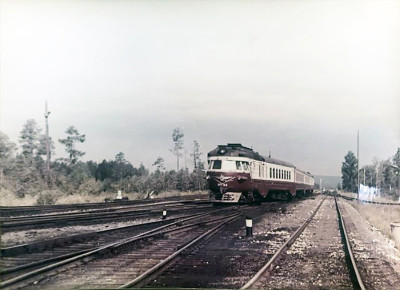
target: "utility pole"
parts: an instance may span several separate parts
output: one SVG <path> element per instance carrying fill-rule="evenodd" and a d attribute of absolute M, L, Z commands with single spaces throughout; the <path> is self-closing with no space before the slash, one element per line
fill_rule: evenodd
<path fill-rule="evenodd" d="M 357 132 L 357 200 L 359 200 L 360 185 L 359 174 L 359 129 Z"/>
<path fill-rule="evenodd" d="M 46 129 L 46 164 L 47 178 L 47 182 L 49 186 L 50 184 L 50 164 L 51 154 L 50 145 L 49 128 L 48 119 L 50 112 L 48 111 L 47 100 L 45 103 L 45 112 L 44 117 L 45 115 Z"/>
<path fill-rule="evenodd" d="M 184 169 L 186 170 L 187 169 L 186 164 L 186 158 L 187 152 L 185 147 L 184 152 Z"/>
<path fill-rule="evenodd" d="M 363 175 L 363 181 L 365 186 L 366 184 L 366 179 L 365 181 L 366 177 L 365 167 L 364 166 Z"/>

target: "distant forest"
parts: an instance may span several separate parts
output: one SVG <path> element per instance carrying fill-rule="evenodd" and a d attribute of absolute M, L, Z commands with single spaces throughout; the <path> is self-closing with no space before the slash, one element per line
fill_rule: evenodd
<path fill-rule="evenodd" d="M 206 190 L 206 183 L 204 177 L 204 165 L 200 158 L 202 154 L 199 143 L 194 139 L 190 150 L 194 168 L 192 172 L 179 164 L 184 151 L 184 133 L 182 129 L 176 128 L 172 130 L 170 151 L 176 156 L 176 170 L 166 170 L 163 157 L 157 156 L 151 168 L 147 168 L 142 164 L 135 166 L 126 160 L 123 152 L 116 153 L 114 160 L 104 160 L 99 163 L 92 161 L 80 161 L 86 153 L 78 149 L 78 145 L 86 141 L 86 136 L 73 126 L 68 127 L 65 131 L 65 138 L 57 140 L 64 148 L 68 158 L 51 159 L 56 144 L 47 133 L 42 134 L 42 130 L 34 119 L 30 119 L 24 124 L 19 136 L 18 145 L 10 140 L 6 135 L 0 132 L 0 196 L 7 194 L 18 198 L 33 197 L 37 204 L 54 204 L 60 196 L 87 194 L 93 196 L 97 196 L 104 192 L 115 193 L 120 190 L 129 197 L 134 195 L 147 196 L 173 191 L 184 192 L 191 191 Z M 360 183 L 372 187 L 378 187 L 384 195 L 389 195 L 397 199 L 400 194 L 400 147 L 396 154 L 387 160 L 380 161 L 375 158 L 372 163 L 359 169 Z M 317 189 L 322 178 L 322 188 L 334 188 L 343 189 L 352 192 L 357 192 L 357 158 L 349 150 L 342 165 L 342 177 L 314 176 Z"/>
<path fill-rule="evenodd" d="M 358 181 L 363 185 L 380 189 L 381 195 L 391 196 L 392 198 L 397 200 L 400 196 L 400 148 L 398 148 L 396 153 L 390 158 L 386 160 L 380 161 L 376 158 L 372 159 L 372 164 L 364 166 L 357 171 L 358 165 L 357 157 L 350 151 L 345 155 L 341 170 L 342 172 L 342 183 L 337 186 L 339 189 L 343 189 L 350 192 L 358 192 Z"/>
<path fill-rule="evenodd" d="M 59 158 L 53 161 L 51 157 L 55 147 L 54 142 L 48 134 L 43 134 L 36 121 L 31 119 L 24 124 L 20 134 L 18 146 L 0 131 L 0 190 L 10 192 L 16 197 L 23 198 L 27 196 L 35 197 L 38 204 L 54 204 L 60 195 L 71 195 L 83 193 L 93 195 L 98 195 L 103 192 L 116 192 L 121 189 L 125 195 L 130 196 L 139 193 L 143 196 L 156 195 L 162 192 L 171 191 L 185 191 L 204 190 L 206 186 L 203 169 L 204 165 L 201 161 L 200 144 L 194 140 L 190 156 L 194 164 L 194 170 L 190 172 L 187 168 L 181 168 L 179 163 L 184 151 L 184 133 L 180 128 L 176 128 L 172 131 L 170 151 L 175 155 L 177 162 L 177 170 L 166 170 L 164 166 L 164 157 L 158 156 L 154 161 L 152 171 L 141 164 L 136 167 L 126 160 L 123 152 L 116 153 L 114 160 L 104 160 L 99 163 L 92 161 L 80 161 L 85 152 L 78 150 L 78 145 L 86 140 L 85 134 L 81 134 L 78 129 L 73 126 L 68 127 L 65 131 L 65 138 L 57 140 L 65 148 L 68 158 Z"/>

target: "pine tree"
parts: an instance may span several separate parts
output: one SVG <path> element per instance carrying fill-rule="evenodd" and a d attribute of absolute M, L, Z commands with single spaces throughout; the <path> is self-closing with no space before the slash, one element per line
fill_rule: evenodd
<path fill-rule="evenodd" d="M 65 145 L 67 149 L 65 149 L 69 156 L 68 160 L 70 164 L 74 164 L 77 162 L 78 158 L 83 156 L 86 153 L 75 149 L 76 143 L 83 143 L 85 140 L 85 135 L 83 134 L 79 134 L 78 130 L 73 126 L 69 126 L 65 132 L 68 136 L 64 139 L 59 139 L 59 142 Z"/>
<path fill-rule="evenodd" d="M 399 147 L 396 153 L 393 158 L 393 162 L 396 167 L 399 168 L 400 168 L 400 149 Z"/>
<path fill-rule="evenodd" d="M 159 156 L 156 161 L 152 164 L 152 166 L 156 166 L 156 171 L 160 172 L 164 170 L 165 170 L 164 162 L 165 162 L 164 158 L 163 158 Z"/>
<path fill-rule="evenodd" d="M 195 140 L 194 139 L 193 150 L 193 151 L 191 155 L 193 158 L 194 165 L 194 169 L 202 169 L 204 168 L 204 164 L 201 161 L 200 157 L 202 154 L 200 151 L 200 147 L 199 143 Z"/>
<path fill-rule="evenodd" d="M 174 144 L 174 148 L 170 150 L 177 158 L 177 171 L 179 171 L 179 158 L 183 155 L 182 151 L 183 147 L 183 139 L 184 135 L 183 131 L 179 128 L 175 128 L 173 131 L 172 137 Z"/>
<path fill-rule="evenodd" d="M 358 185 L 357 184 L 357 159 L 354 154 L 353 152 L 349 151 L 347 155 L 345 157 L 345 162 L 342 163 L 342 186 L 344 190 L 347 190 L 353 192 L 357 192 Z"/>
<path fill-rule="evenodd" d="M 23 127 L 23 128 L 20 133 L 20 138 L 19 140 L 21 144 L 22 150 L 22 154 L 25 158 L 26 159 L 28 164 L 32 166 L 33 164 L 34 156 L 37 152 L 39 147 L 39 138 L 41 129 L 39 128 L 38 127 L 36 121 L 32 119 L 28 119 L 30 120 L 27 120 Z"/>
<path fill-rule="evenodd" d="M 14 143 L 9 140 L 8 136 L 0 132 L 0 182 L 4 181 L 3 180 L 3 174 L 7 173 L 8 171 L 12 171 L 14 161 L 13 156 L 16 146 Z"/>

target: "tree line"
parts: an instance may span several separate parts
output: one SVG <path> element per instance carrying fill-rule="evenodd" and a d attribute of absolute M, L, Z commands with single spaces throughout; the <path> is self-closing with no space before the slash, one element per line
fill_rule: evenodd
<path fill-rule="evenodd" d="M 357 171 L 358 160 L 357 159 L 353 152 L 349 151 L 346 155 L 341 169 L 342 173 L 342 188 L 345 190 L 356 193 L 358 190 L 357 180 L 359 179 L 362 184 L 371 187 L 380 188 L 383 193 L 394 197 L 398 198 L 400 194 L 400 147 L 397 151 L 390 159 L 380 161 L 376 158 L 372 159 L 372 164 L 364 166 Z"/>
<path fill-rule="evenodd" d="M 78 145 L 86 141 L 86 134 L 81 134 L 78 129 L 73 126 L 68 127 L 65 131 L 65 138 L 59 139 L 58 143 L 64 146 L 67 157 L 50 160 L 55 148 L 55 143 L 51 138 L 42 132 L 35 120 L 31 119 L 24 124 L 19 137 L 19 146 L 10 140 L 7 135 L 0 132 L 0 189 L 4 188 L 14 192 L 16 196 L 21 198 L 27 195 L 39 196 L 41 192 L 56 192 L 60 194 L 72 194 L 85 193 L 97 195 L 103 192 L 115 192 L 122 189 L 127 195 L 136 193 L 147 194 L 157 194 L 167 191 L 183 191 L 204 190 L 206 186 L 203 173 L 204 165 L 201 158 L 200 144 L 194 139 L 191 155 L 194 165 L 194 170 L 190 172 L 188 168 L 181 168 L 179 162 L 184 150 L 184 134 L 182 129 L 176 127 L 171 134 L 173 145 L 171 152 L 177 157 L 177 170 L 166 170 L 163 157 L 158 156 L 152 165 L 152 170 L 141 164 L 136 167 L 126 160 L 124 152 L 118 152 L 113 160 L 104 160 L 99 163 L 92 161 L 81 161 L 86 152 L 78 150 Z M 53 203 L 57 197 L 52 197 L 40 203 Z"/>

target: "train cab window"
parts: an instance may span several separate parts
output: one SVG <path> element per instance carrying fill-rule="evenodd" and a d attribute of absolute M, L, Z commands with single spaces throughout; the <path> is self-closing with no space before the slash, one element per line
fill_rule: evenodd
<path fill-rule="evenodd" d="M 245 171 L 249 171 L 249 163 L 245 161 L 242 161 L 242 166 Z"/>
<path fill-rule="evenodd" d="M 236 169 L 240 171 L 242 171 L 243 170 L 242 165 L 243 164 L 239 161 L 236 161 Z"/>
<path fill-rule="evenodd" d="M 220 160 L 214 160 L 213 162 L 212 169 L 221 169 L 222 167 L 222 161 Z"/>

